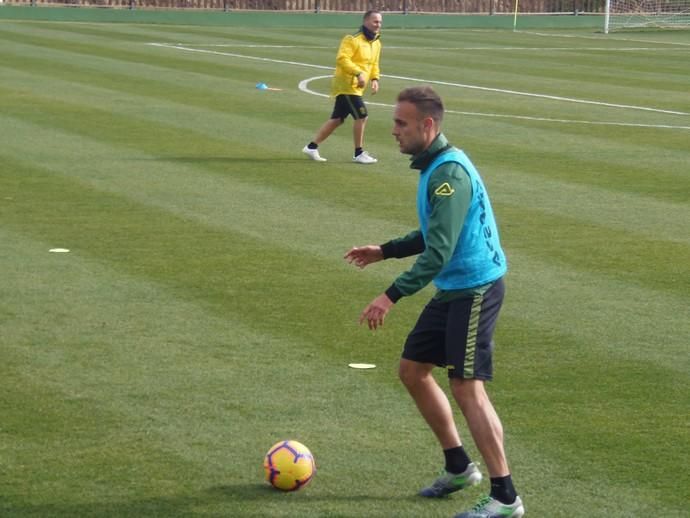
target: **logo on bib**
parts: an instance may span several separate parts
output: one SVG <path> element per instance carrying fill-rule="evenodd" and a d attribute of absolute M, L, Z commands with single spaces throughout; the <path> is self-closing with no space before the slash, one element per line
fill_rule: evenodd
<path fill-rule="evenodd" d="M 449 183 L 445 182 L 434 191 L 434 195 L 435 194 L 439 196 L 450 196 L 455 192 L 453 188 L 451 187 Z"/>

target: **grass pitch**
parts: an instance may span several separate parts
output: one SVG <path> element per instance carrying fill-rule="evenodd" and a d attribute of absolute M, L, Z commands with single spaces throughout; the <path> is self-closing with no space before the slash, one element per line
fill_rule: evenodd
<path fill-rule="evenodd" d="M 392 260 L 358 272 L 341 259 L 351 245 L 382 242 L 415 227 L 415 177 L 390 134 L 394 95 L 408 84 L 433 83 L 447 103 L 445 134 L 474 159 L 490 191 L 510 264 L 507 299 L 497 335 L 496 380 L 488 387 L 505 427 L 507 452 L 528 513 L 534 517 L 686 516 L 688 491 L 690 246 L 690 32 L 678 31 L 603 35 L 588 29 L 539 31 L 384 29 L 381 93 L 371 98 L 366 148 L 381 161 L 367 168 L 352 163 L 350 122 L 320 148 L 328 163 L 309 162 L 299 151 L 331 111 L 327 80 L 342 29 L 112 24 L 0 20 L 0 354 L 0 515 L 11 517 L 139 516 L 446 517 L 472 505 L 487 485 L 436 503 L 413 496 L 443 464 L 439 449 L 395 376 L 401 342 L 432 290 L 399 302 L 376 335 L 355 325 L 361 309 L 411 263 Z M 311 486 L 296 494 L 280 494 L 262 483 L 261 457 L 272 444 L 285 437 L 300 440 L 314 452 L 319 470 Z M 377 363 L 370 372 L 347 369 L 348 362 Z M 468 448 L 476 456 L 470 437 L 458 417 Z M 282 91 L 257 91 L 257 81 Z"/>

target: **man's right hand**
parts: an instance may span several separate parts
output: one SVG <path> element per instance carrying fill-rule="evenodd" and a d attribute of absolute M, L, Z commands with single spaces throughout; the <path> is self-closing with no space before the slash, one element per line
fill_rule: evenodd
<path fill-rule="evenodd" d="M 361 73 L 356 76 L 358 87 L 362 88 L 365 87 L 366 83 L 366 78 L 364 73 Z"/>
<path fill-rule="evenodd" d="M 384 259 L 382 250 L 379 245 L 366 245 L 368 246 L 354 247 L 345 254 L 344 259 L 350 263 L 360 268 L 363 268 L 372 263 L 380 261 Z"/>

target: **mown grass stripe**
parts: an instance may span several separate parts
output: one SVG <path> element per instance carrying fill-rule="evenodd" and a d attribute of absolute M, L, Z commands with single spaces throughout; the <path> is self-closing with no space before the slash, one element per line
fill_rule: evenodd
<path fill-rule="evenodd" d="M 202 242 L 193 237 L 196 233 L 202 236 L 221 236 L 217 232 L 235 232 L 257 241 L 268 241 L 287 248 L 320 257 L 327 263 L 341 264 L 341 268 L 331 266 L 323 269 L 333 275 L 344 269 L 340 258 L 350 242 L 356 242 L 358 231 L 348 230 L 370 227 L 372 221 L 352 213 L 335 218 L 336 224 L 331 231 L 327 231 L 326 222 L 321 223 L 321 237 L 318 243 L 313 243 L 310 234 L 305 230 L 316 215 L 328 209 L 318 205 L 305 205 L 304 201 L 290 200 L 281 192 L 270 194 L 265 190 L 260 194 L 256 186 L 243 186 L 225 178 L 208 179 L 200 182 L 197 176 L 187 174 L 184 168 L 177 172 L 177 179 L 168 173 L 163 180 L 156 177 L 142 177 L 136 173 L 118 179 L 114 172 L 95 180 L 90 178 L 92 169 L 86 163 L 84 168 L 72 168 L 72 174 L 77 174 L 76 181 L 131 199 L 137 203 L 144 203 L 172 213 L 184 220 L 192 220 L 209 227 L 205 232 L 201 229 L 184 231 L 178 230 L 178 240 L 182 236 L 187 245 L 178 244 L 174 239 L 168 246 L 174 249 L 204 248 Z M 604 250 L 605 255 L 592 255 L 593 269 L 588 269 L 590 277 L 603 276 L 593 287 L 576 283 L 567 292 L 572 299 L 562 300 L 563 305 L 590 300 L 598 302 L 587 315 L 587 320 L 593 326 L 582 324 L 579 329 L 591 329 L 589 339 L 598 342 L 602 323 L 608 327 L 607 312 L 602 311 L 605 306 L 611 308 L 622 299 L 629 309 L 619 308 L 623 317 L 632 310 L 630 301 L 639 300 L 641 305 L 635 311 L 640 315 L 649 315 L 650 311 L 658 312 L 657 321 L 666 320 L 667 307 L 674 293 L 682 297 L 686 292 L 683 284 L 676 281 L 671 283 L 661 274 L 660 284 L 650 284 L 650 279 L 642 278 L 637 289 L 631 286 L 624 288 L 632 290 L 630 295 L 619 299 L 622 287 L 621 281 L 628 279 L 637 268 L 622 268 L 620 263 L 613 261 L 617 256 L 610 256 L 610 250 Z M 573 255 L 554 238 L 549 252 L 544 248 L 545 244 L 538 245 L 542 251 L 539 257 L 549 257 L 551 264 L 530 257 L 529 250 L 535 246 L 528 239 L 539 239 L 539 235 L 531 236 L 533 225 L 526 225 L 524 234 L 518 239 L 514 230 L 516 244 L 511 246 L 510 239 L 506 239 L 507 248 L 517 274 L 524 275 L 523 286 L 538 286 L 563 284 L 567 280 L 559 278 L 567 265 L 573 266 Z M 647 343 L 657 338 L 657 330 L 644 328 L 645 320 L 635 320 L 642 325 L 635 333 L 636 339 L 627 345 L 626 354 L 647 355 Z M 116 254 L 127 254 L 129 249 L 146 249 L 147 237 L 140 243 L 125 244 L 129 242 L 126 233 L 119 238 L 122 248 L 116 247 Z M 376 276 L 392 278 L 393 273 L 400 268 L 393 262 L 373 271 Z M 71 180 L 53 178 L 45 195 L 48 200 L 51 193 L 62 191 L 61 184 L 70 185 Z M 260 273 L 264 267 L 238 263 L 239 270 L 249 276 L 265 277 Z M 216 256 L 218 261 L 232 261 L 229 245 L 233 240 L 221 239 L 228 244 L 221 247 L 227 251 Z M 382 220 L 377 222 L 373 226 L 388 228 L 391 235 L 399 223 Z M 63 217 L 72 218 L 77 229 L 83 225 L 79 223 L 84 217 L 88 221 L 89 215 L 69 214 Z M 611 289 L 603 295 L 597 294 L 599 289 L 607 284 L 602 279 L 610 278 Z M 550 317 L 557 323 L 560 305 L 556 305 L 546 313 L 557 312 Z M 256 205 L 256 200 L 261 200 L 264 217 L 252 210 Z M 287 207 L 304 207 L 303 215 L 290 208 L 291 221 L 287 218 Z M 666 357 L 665 363 L 670 367 L 679 365 L 674 357 Z M 144 219 L 163 223 L 167 217 L 160 215 Z M 122 218 L 131 218 L 140 211 L 127 210 Z M 145 269 L 153 275 L 159 266 L 153 263 Z M 229 196 L 234 196 L 231 209 L 226 208 Z M 154 235 L 169 236 L 168 232 L 157 230 Z M 194 276 L 189 284 L 194 285 L 202 281 Z M 37 183 L 37 187 L 50 178 L 43 172 L 44 180 Z M 570 243 L 573 235 L 566 235 L 562 237 Z M 635 261 L 640 259 L 626 256 L 625 261 Z M 20 161 L 14 169 L 22 170 Z M 211 191 L 216 193 L 217 201 L 212 198 Z M 615 333 L 608 339 L 617 341 Z M 34 178 L 38 172 L 34 171 L 29 177 Z M 683 263 L 668 263 L 662 261 L 659 265 Z M 304 265 L 305 271 L 315 271 Z M 260 285 L 248 285 L 253 290 Z M 208 290 L 215 290 L 215 282 Z M 202 189 L 210 193 L 203 196 Z M 353 241 L 347 240 L 348 232 Z M 607 240 L 606 235 L 602 233 L 602 239 Z M 271 229 L 281 229 L 277 233 Z M 573 228 L 580 226 L 573 223 Z M 17 181 L 21 184 L 20 175 Z"/>
<path fill-rule="evenodd" d="M 579 249 L 585 246 L 596 252 L 589 254 L 585 267 L 619 277 L 625 277 L 627 272 L 640 272 L 640 265 L 657 265 L 652 271 L 646 271 L 644 276 L 633 274 L 635 282 L 670 292 L 683 292 L 687 289 L 683 280 L 687 274 L 682 258 L 688 255 L 688 245 L 681 242 L 666 241 L 655 237 L 644 237 L 633 224 L 632 228 L 610 230 L 603 222 L 605 217 L 591 217 L 586 207 L 578 207 L 578 211 L 584 211 L 592 223 L 583 226 L 583 220 L 572 211 L 566 216 L 562 216 L 557 202 L 535 210 L 527 209 L 521 205 L 509 212 L 505 209 L 507 222 L 512 219 L 512 213 L 521 214 L 523 219 L 537 222 L 543 229 L 543 233 L 533 233 L 534 223 L 529 226 L 527 232 L 519 238 L 520 245 L 529 249 L 536 246 L 535 241 L 542 243 L 539 249 L 541 254 L 547 254 L 555 260 L 569 263 L 573 260 L 572 249 Z M 165 135 L 165 130 L 158 124 L 151 126 L 141 120 L 139 129 L 130 126 L 131 120 L 123 115 L 115 116 L 101 112 L 104 119 L 100 122 L 92 112 L 87 119 L 93 121 L 93 126 L 82 125 L 83 113 L 79 113 L 72 124 L 66 125 L 75 112 L 66 108 L 60 122 L 63 128 L 84 136 L 96 134 L 95 128 L 109 124 L 111 128 L 118 127 L 114 123 L 118 117 L 130 127 L 122 127 L 119 133 L 127 136 L 127 146 L 141 148 L 147 134 Z M 238 196 L 239 184 L 217 189 L 221 196 L 234 190 L 236 199 L 232 213 L 252 215 L 253 200 L 250 206 L 242 208 L 241 199 L 279 202 L 282 207 L 291 206 L 292 202 L 277 191 L 277 198 L 264 189 L 252 187 L 246 196 Z M 165 139 L 169 148 L 156 151 L 165 153 L 189 143 L 195 137 L 189 132 L 182 136 L 175 131 L 169 131 Z M 155 177 L 145 180 L 137 172 L 130 181 L 131 185 L 144 182 L 156 187 L 159 192 L 170 191 L 168 195 L 172 200 L 174 188 L 164 188 L 171 178 L 162 181 Z M 295 217 L 296 228 L 301 228 L 304 221 L 312 220 L 323 205 L 308 204 L 306 213 Z M 53 135 L 54 152 L 64 156 L 64 160 L 68 161 L 71 153 L 69 139 L 65 138 L 61 145 L 57 145 Z M 207 154 L 218 153 L 226 144 L 220 141 L 214 150 L 210 141 L 203 142 Z M 530 188 L 521 198 L 528 204 L 535 201 Z M 264 223 L 246 221 L 247 229 L 260 228 Z M 549 228 L 570 228 L 569 232 L 550 233 Z M 340 225 L 328 234 L 343 237 Z M 547 207 L 551 216 L 549 223 L 542 223 Z M 15 153 L 18 157 L 24 155 L 29 149 L 18 149 Z M 277 210 L 273 218 L 282 218 L 284 210 Z M 349 214 L 341 220 L 352 221 L 357 215 Z M 221 208 L 225 206 L 220 198 L 215 206 Z M 38 136 L 36 131 L 27 129 L 27 134 Z M 91 169 L 87 167 L 82 176 L 88 176 Z M 620 238 L 626 234 L 630 236 L 624 243 Z M 150 153 L 155 150 L 144 148 L 140 151 Z M 514 228 L 513 233 L 517 234 L 523 226 Z M 577 256 L 577 263 L 582 267 L 582 258 Z M 547 242 L 542 242 L 545 234 L 550 236 Z M 658 226 L 663 226 L 664 220 L 660 218 Z M 671 232 L 666 236 L 671 237 L 675 233 Z M 271 226 L 278 224 L 276 220 Z"/>
<path fill-rule="evenodd" d="M 640 160 L 653 160 L 653 155 L 645 156 L 645 149 L 635 146 L 615 157 L 621 161 L 621 172 L 625 166 L 625 173 L 628 181 L 608 175 L 599 174 L 600 163 L 608 158 L 607 154 L 591 152 L 583 156 L 581 148 L 592 149 L 593 139 L 587 134 L 572 142 L 572 147 L 553 151 L 542 151 L 535 153 L 515 147 L 515 153 L 505 154 L 506 157 L 518 156 L 519 162 L 504 162 L 506 168 L 519 166 L 523 174 L 562 175 L 570 169 L 563 167 L 563 161 L 581 163 L 582 174 L 567 177 L 570 182 L 595 182 L 618 189 L 627 189 L 640 184 L 639 180 L 633 183 L 632 178 L 645 179 L 643 193 L 648 194 L 656 190 L 665 189 L 666 183 L 660 181 L 660 175 L 669 175 L 680 180 L 681 187 L 658 192 L 660 195 L 672 197 L 684 201 L 690 196 L 690 186 L 686 190 L 682 186 L 685 176 L 680 173 L 676 174 L 673 169 L 657 172 L 652 176 L 644 163 L 639 163 Z M 136 97 L 146 96 L 148 91 L 153 98 L 161 98 L 195 106 L 210 108 L 215 107 L 214 112 L 224 112 L 231 113 L 235 107 L 226 96 L 209 88 L 208 94 L 189 96 L 167 93 L 174 92 L 175 88 L 165 88 L 165 83 L 161 83 L 135 80 L 132 85 L 132 89 L 137 94 L 118 91 L 115 100 L 120 101 L 125 96 L 132 96 L 131 100 L 119 109 L 123 111 L 145 110 L 149 109 L 145 103 L 136 101 Z M 102 107 L 108 100 L 107 92 L 99 93 L 90 93 L 84 89 L 72 91 L 75 87 L 56 84 L 56 90 L 69 92 L 74 98 L 93 97 L 92 103 Z M 678 166 L 682 167 L 683 156 L 682 139 L 678 137 L 658 139 L 674 152 L 667 154 L 669 161 L 677 155 Z M 243 119 L 242 125 L 252 124 L 256 117 L 267 117 L 272 123 L 274 111 L 261 111 L 250 112 Z M 106 77 L 93 80 L 99 85 L 108 80 L 118 80 L 127 81 L 127 76 L 115 77 Z M 520 166 L 538 160 L 543 161 L 543 166 L 533 170 Z M 553 131 L 544 131 L 544 145 L 547 146 L 546 137 L 553 139 Z M 181 108 L 178 104 L 171 107 L 171 119 Z M 548 159 L 559 165 L 549 168 Z M 210 119 L 214 117 L 214 113 L 209 113 L 204 116 Z M 470 138 L 468 146 L 472 147 L 474 140 Z M 489 160 L 501 160 L 500 156 L 493 159 L 490 155 Z M 90 74 L 83 80 L 92 81 Z M 34 89 L 40 94 L 41 90 L 37 85 Z M 281 108 L 285 101 L 277 100 Z M 64 78 L 69 77 L 71 73 L 77 71 L 69 71 Z M 291 140 L 285 139 L 286 148 Z M 41 67 L 43 63 L 39 61 L 36 66 Z M 14 93 L 8 90 L 8 96 Z M 648 168 L 654 165 L 650 162 Z"/>

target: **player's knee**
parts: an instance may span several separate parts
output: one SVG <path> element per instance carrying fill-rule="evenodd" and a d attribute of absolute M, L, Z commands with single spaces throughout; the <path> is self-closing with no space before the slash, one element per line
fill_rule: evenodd
<path fill-rule="evenodd" d="M 402 358 L 400 362 L 398 372 L 399 380 L 408 388 L 413 388 L 424 381 L 430 374 L 430 370 L 424 364 Z"/>
<path fill-rule="evenodd" d="M 468 408 L 478 405 L 481 405 L 487 397 L 484 387 L 484 383 L 482 380 L 472 379 L 451 378 L 450 380 L 452 395 L 453 393 L 454 398 L 463 411 Z"/>

